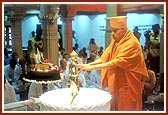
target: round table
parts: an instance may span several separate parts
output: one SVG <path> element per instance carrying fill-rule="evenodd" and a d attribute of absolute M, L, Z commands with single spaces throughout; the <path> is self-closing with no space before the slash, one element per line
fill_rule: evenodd
<path fill-rule="evenodd" d="M 110 111 L 110 101 L 112 96 L 106 91 L 101 90 L 96 88 L 80 88 L 80 90 L 78 94 L 75 98 L 73 104 L 71 104 L 72 99 L 71 90 L 70 88 L 61 88 L 63 89 L 58 89 L 50 91 L 47 92 L 43 94 L 39 97 L 39 101 L 40 111 Z"/>

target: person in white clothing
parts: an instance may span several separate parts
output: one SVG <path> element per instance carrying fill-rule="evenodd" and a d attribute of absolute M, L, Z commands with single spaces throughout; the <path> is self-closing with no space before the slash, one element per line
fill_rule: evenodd
<path fill-rule="evenodd" d="M 19 60 L 19 65 L 17 65 L 14 71 L 14 78 L 17 83 L 19 80 L 23 80 L 21 79 L 23 78 L 26 73 L 27 75 L 27 69 L 26 60 L 22 58 L 20 59 Z"/>
<path fill-rule="evenodd" d="M 85 77 L 80 71 L 79 75 L 79 79 L 80 87 L 86 87 L 86 82 Z"/>
<path fill-rule="evenodd" d="M 101 80 L 100 71 L 98 70 L 94 70 L 90 72 L 88 76 L 89 76 L 88 88 L 89 87 L 93 87 L 101 89 L 100 88 L 100 78 Z"/>
<path fill-rule="evenodd" d="M 17 62 L 15 59 L 11 59 L 10 62 L 11 63 L 5 66 L 4 67 L 4 74 L 9 83 L 12 84 L 13 81 L 14 83 L 14 70 L 16 66 Z"/>
<path fill-rule="evenodd" d="M 100 81 L 101 79 L 100 70 L 93 70 L 91 71 L 83 72 L 84 77 L 85 75 L 86 83 L 86 87 L 89 87 L 100 88 Z M 90 58 L 88 58 L 87 61 L 87 63 L 90 63 L 94 61 L 94 59 Z"/>
<path fill-rule="evenodd" d="M 13 86 L 9 84 L 4 75 L 4 104 L 7 104 L 17 102 L 16 94 Z M 6 109 L 4 110 L 7 111 L 26 111 L 27 109 L 26 105 L 27 106 L 30 106 L 28 105 L 32 103 L 30 102 L 23 104 L 26 106 L 16 108 Z"/>
<path fill-rule="evenodd" d="M 16 96 L 15 90 L 14 90 L 13 86 L 9 84 L 5 77 L 4 78 L 4 104 L 11 103 L 12 102 L 16 102 L 17 101 Z"/>
<path fill-rule="evenodd" d="M 60 60 L 60 67 L 61 67 L 64 78 L 62 81 L 63 82 L 60 82 L 61 87 L 64 88 L 68 87 L 69 83 L 68 81 L 69 79 L 69 67 L 68 67 L 66 59 L 62 58 L 64 59 Z"/>

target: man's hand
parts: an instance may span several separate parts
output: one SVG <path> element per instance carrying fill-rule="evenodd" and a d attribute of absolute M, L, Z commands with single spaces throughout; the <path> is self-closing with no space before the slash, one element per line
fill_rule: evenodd
<path fill-rule="evenodd" d="M 36 106 L 36 102 L 35 98 L 31 97 L 30 97 L 29 101 L 23 104 L 25 105 L 32 109 L 33 108 Z"/>
<path fill-rule="evenodd" d="M 82 71 L 89 71 L 95 69 L 89 64 L 77 64 L 78 69 L 78 73 L 80 73 Z"/>

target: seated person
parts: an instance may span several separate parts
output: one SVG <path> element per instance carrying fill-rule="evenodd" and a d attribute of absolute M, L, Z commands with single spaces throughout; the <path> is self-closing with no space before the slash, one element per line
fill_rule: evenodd
<path fill-rule="evenodd" d="M 9 84 L 4 75 L 4 104 L 9 104 L 10 103 L 17 102 L 16 95 L 15 91 L 13 86 Z M 27 109 L 26 105 L 27 106 L 32 105 L 31 102 L 32 104 L 31 100 L 30 102 L 23 104 L 26 106 L 22 106 L 17 108 L 7 109 L 4 110 L 6 111 L 26 111 Z"/>
<path fill-rule="evenodd" d="M 26 73 L 27 75 L 27 69 L 26 60 L 22 58 L 20 59 L 19 60 L 19 65 L 17 65 L 14 71 L 14 77 L 15 81 L 17 81 L 22 80 L 22 79 L 25 75 Z"/>
<path fill-rule="evenodd" d="M 16 60 L 17 62 L 18 65 L 19 63 L 19 58 L 17 53 L 15 52 L 12 53 L 12 58 Z"/>
<path fill-rule="evenodd" d="M 86 83 L 85 76 L 81 73 L 79 73 L 79 81 L 80 87 L 86 87 Z"/>
<path fill-rule="evenodd" d="M 156 76 L 154 71 L 150 70 L 150 65 L 149 67 L 147 63 L 147 69 L 149 77 L 147 80 L 144 80 L 144 85 L 143 98 L 144 101 L 147 101 L 147 98 L 152 95 L 153 95 L 153 91 L 155 87 L 156 83 Z"/>
<path fill-rule="evenodd" d="M 16 81 L 14 79 L 14 72 L 17 62 L 15 59 L 11 59 L 10 62 L 10 64 L 5 66 L 4 67 L 4 74 L 9 83 L 12 84 L 12 82 Z"/>
<path fill-rule="evenodd" d="M 16 96 L 15 90 L 14 90 L 13 86 L 9 84 L 4 75 L 4 104 L 11 103 L 12 102 L 16 102 L 17 101 Z"/>
<path fill-rule="evenodd" d="M 100 78 L 101 78 L 100 74 L 100 70 L 93 70 L 91 71 L 83 72 L 84 75 L 86 80 L 86 87 L 89 87 L 100 88 Z M 87 61 L 87 63 L 90 63 L 94 61 L 94 59 L 90 58 L 88 58 Z"/>
<path fill-rule="evenodd" d="M 60 67 L 61 67 L 64 78 L 60 84 L 56 84 L 59 85 L 61 85 L 62 88 L 64 88 L 68 87 L 69 83 L 68 84 L 69 76 L 69 70 L 66 59 L 62 58 L 64 59 L 60 60 Z"/>
<path fill-rule="evenodd" d="M 157 92 L 154 92 L 157 94 L 149 96 L 148 99 L 150 101 L 164 102 L 164 73 L 160 73 L 159 76 L 159 85 L 157 88 L 156 86 Z"/>
<path fill-rule="evenodd" d="M 90 72 L 89 77 L 90 79 L 88 84 L 89 86 L 87 87 L 93 87 L 101 89 L 100 88 L 100 78 L 101 78 L 100 74 L 100 70 L 94 70 Z"/>

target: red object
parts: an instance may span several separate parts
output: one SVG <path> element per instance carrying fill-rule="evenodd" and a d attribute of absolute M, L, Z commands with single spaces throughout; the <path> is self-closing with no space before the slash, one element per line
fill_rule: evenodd
<path fill-rule="evenodd" d="M 39 69 L 35 68 L 35 72 L 36 71 Z"/>
<path fill-rule="evenodd" d="M 62 73 L 62 69 L 59 67 L 57 67 L 57 70 L 61 73 Z"/>
<path fill-rule="evenodd" d="M 45 59 L 44 62 L 45 63 L 50 63 L 50 60 L 49 59 Z"/>

